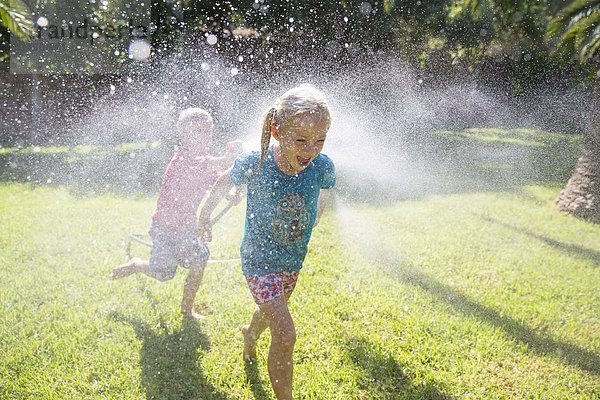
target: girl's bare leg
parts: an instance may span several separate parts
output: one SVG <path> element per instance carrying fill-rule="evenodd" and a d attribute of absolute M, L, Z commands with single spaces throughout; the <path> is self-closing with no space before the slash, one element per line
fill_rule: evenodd
<path fill-rule="evenodd" d="M 292 400 L 293 360 L 293 351 L 296 339 L 296 334 L 294 324 L 290 313 L 288 307 L 286 299 L 282 297 L 273 300 L 259 306 L 262 313 L 267 318 L 271 333 L 271 343 L 268 358 L 268 368 L 270 380 L 276 396 L 278 400 Z"/>
<path fill-rule="evenodd" d="M 259 307 L 257 306 L 253 314 L 251 322 L 249 325 L 243 325 L 241 329 L 244 339 L 243 357 L 246 362 L 256 358 L 256 344 L 258 339 L 262 333 L 268 326 L 268 318 L 263 313 Z"/>
<path fill-rule="evenodd" d="M 258 305 L 253 314 L 252 319 L 250 324 L 243 325 L 241 329 L 244 339 L 243 357 L 245 361 L 250 361 L 256 358 L 256 347 L 257 341 L 264 330 L 269 327 L 269 317 L 263 313 Z M 290 292 L 285 294 L 285 301 L 288 302 L 292 293 Z"/>
<path fill-rule="evenodd" d="M 133 258 L 126 263 L 113 268 L 111 273 L 111 277 L 113 280 L 120 279 L 135 273 L 141 273 L 150 274 L 149 266 L 149 262 L 145 260 L 138 258 Z"/>
<path fill-rule="evenodd" d="M 198 290 L 200 286 L 206 264 L 194 264 L 190 266 L 189 272 L 184 285 L 182 304 L 182 312 L 185 316 L 200 319 L 206 318 L 194 310 L 194 303 Z"/>

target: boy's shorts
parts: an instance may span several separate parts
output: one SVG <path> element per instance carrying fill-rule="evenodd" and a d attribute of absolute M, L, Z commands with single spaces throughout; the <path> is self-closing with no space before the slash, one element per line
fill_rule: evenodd
<path fill-rule="evenodd" d="M 187 231 L 177 232 L 162 228 L 153 223 L 149 231 L 153 244 L 149 263 L 151 272 L 153 277 L 159 280 L 164 281 L 172 279 L 175 274 L 178 265 L 187 268 L 191 265 L 205 265 L 209 257 L 209 251 L 205 243 L 200 239 L 195 231 Z"/>
<path fill-rule="evenodd" d="M 273 300 L 292 293 L 296 285 L 299 273 L 297 272 L 283 272 L 273 273 L 258 277 L 250 276 L 246 276 L 247 282 L 256 304 L 260 305 Z"/>

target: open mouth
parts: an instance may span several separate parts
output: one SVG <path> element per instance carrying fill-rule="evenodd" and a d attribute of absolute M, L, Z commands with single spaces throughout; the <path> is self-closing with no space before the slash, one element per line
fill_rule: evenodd
<path fill-rule="evenodd" d="M 298 156 L 297 158 L 299 165 L 303 167 L 304 168 L 313 160 L 310 158 L 303 158 Z"/>

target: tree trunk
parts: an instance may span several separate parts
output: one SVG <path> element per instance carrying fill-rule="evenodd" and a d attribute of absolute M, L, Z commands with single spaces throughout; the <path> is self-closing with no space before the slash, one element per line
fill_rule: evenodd
<path fill-rule="evenodd" d="M 600 224 L 600 107 L 600 88 L 594 92 L 591 103 L 592 105 L 588 109 L 585 126 L 586 126 L 582 154 L 577 163 L 574 171 L 566 186 L 561 192 L 556 200 L 556 204 L 559 211 L 587 220 Z"/>

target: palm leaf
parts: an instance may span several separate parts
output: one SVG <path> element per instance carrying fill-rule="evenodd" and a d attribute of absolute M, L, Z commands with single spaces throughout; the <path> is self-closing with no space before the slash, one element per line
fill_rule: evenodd
<path fill-rule="evenodd" d="M 549 40 L 555 41 L 555 50 L 558 55 L 566 56 L 577 55 L 581 62 L 585 62 L 593 57 L 599 48 L 600 34 L 600 0 L 576 0 L 563 9 L 549 24 L 546 35 Z"/>
<path fill-rule="evenodd" d="M 558 15 L 550 21 L 547 33 L 548 38 L 553 38 L 564 33 L 574 24 L 586 16 L 594 12 L 600 11 L 600 0 L 576 0 L 560 11 Z"/>
<path fill-rule="evenodd" d="M 580 52 L 580 56 L 584 62 L 589 60 L 594 57 L 596 53 L 600 52 L 600 24 L 598 24 L 594 30 L 585 41 L 582 45 L 582 47 Z"/>
<path fill-rule="evenodd" d="M 464 0 L 463 4 L 461 8 L 469 12 L 475 20 L 486 19 L 491 18 L 493 13 L 493 0 Z"/>
<path fill-rule="evenodd" d="M 31 19 L 31 15 L 25 3 L 21 0 L 0 0 L 0 18 L 1 24 L 20 39 L 25 40 L 34 34 L 34 25 Z"/>

